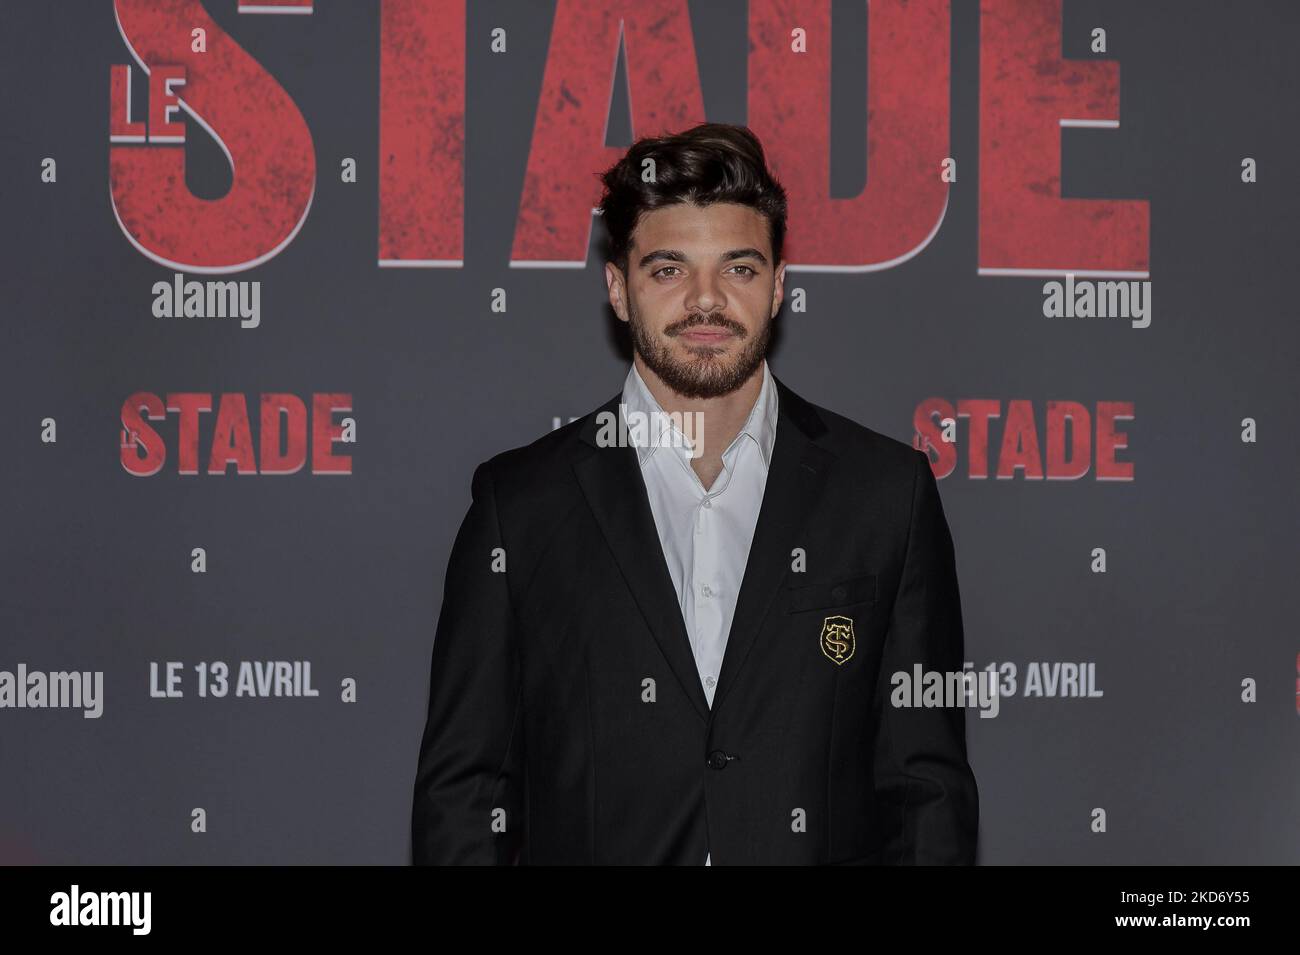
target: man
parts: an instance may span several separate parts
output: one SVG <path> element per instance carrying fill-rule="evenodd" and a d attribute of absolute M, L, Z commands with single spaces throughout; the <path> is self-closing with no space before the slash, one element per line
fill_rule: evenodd
<path fill-rule="evenodd" d="M 612 248 L 605 270 L 610 306 L 629 327 L 635 355 L 621 394 L 580 420 L 477 466 L 471 505 L 453 546 L 433 649 L 429 709 L 419 757 L 413 812 L 414 860 L 418 863 L 659 864 L 973 863 L 979 805 L 959 708 L 891 706 L 891 675 L 962 670 L 963 635 L 953 547 L 927 454 L 801 399 L 771 373 L 764 356 L 783 296 L 786 193 L 768 172 L 760 142 L 746 128 L 705 123 L 681 134 L 638 141 L 604 177 L 603 215 Z"/>

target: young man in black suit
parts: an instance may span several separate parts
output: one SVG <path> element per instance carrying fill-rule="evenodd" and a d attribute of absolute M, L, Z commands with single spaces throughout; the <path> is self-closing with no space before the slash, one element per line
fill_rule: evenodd
<path fill-rule="evenodd" d="M 770 374 L 765 353 L 783 295 L 786 195 L 768 171 L 759 140 L 743 127 L 705 123 L 681 134 L 640 140 L 604 176 L 602 211 L 612 249 L 605 271 L 611 307 L 630 329 L 635 355 L 622 391 L 586 417 L 478 465 L 472 480 L 472 503 L 453 545 L 433 649 L 428 716 L 418 761 L 412 828 L 415 863 L 666 864 L 974 863 L 979 804 L 959 706 L 901 707 L 890 703 L 893 674 L 957 673 L 963 666 L 963 632 L 953 546 L 927 454 L 806 401 Z"/>

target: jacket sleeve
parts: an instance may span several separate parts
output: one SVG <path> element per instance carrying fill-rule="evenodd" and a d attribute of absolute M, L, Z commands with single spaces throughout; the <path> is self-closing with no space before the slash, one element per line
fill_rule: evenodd
<path fill-rule="evenodd" d="M 522 709 L 515 641 L 515 623 L 506 581 L 509 558 L 496 548 L 504 548 L 489 461 L 478 465 L 472 478 L 472 502 L 452 546 L 432 651 L 428 711 L 419 754 L 412 812 L 413 863 L 417 864 L 512 864 L 523 846 L 525 817 Z"/>
<path fill-rule="evenodd" d="M 911 512 L 904 564 L 883 652 L 876 702 L 878 718 L 874 758 L 875 789 L 883 827 L 880 861 L 886 864 L 974 864 L 978 824 L 978 797 L 975 777 L 967 760 L 964 707 L 893 707 L 893 674 L 902 671 L 912 677 L 916 663 L 924 672 L 959 672 L 963 669 L 964 638 L 953 544 L 927 453 L 916 450 Z"/>

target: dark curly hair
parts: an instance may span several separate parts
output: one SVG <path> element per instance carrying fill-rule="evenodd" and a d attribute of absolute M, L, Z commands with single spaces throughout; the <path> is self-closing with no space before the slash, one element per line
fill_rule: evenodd
<path fill-rule="evenodd" d="M 686 201 L 701 205 L 725 202 L 750 206 L 768 219 L 774 267 L 780 262 L 786 229 L 787 199 L 785 190 L 767 169 L 763 148 L 757 136 L 745 126 L 705 122 L 678 134 L 643 138 L 633 143 L 617 163 L 599 176 L 605 187 L 599 207 L 609 238 L 609 258 L 626 276 L 631 236 L 643 212 Z M 641 179 L 644 159 L 654 159 L 655 181 L 646 182 Z"/>

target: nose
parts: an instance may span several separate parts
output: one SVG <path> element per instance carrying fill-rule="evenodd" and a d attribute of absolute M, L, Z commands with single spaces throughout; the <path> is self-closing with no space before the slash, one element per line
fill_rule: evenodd
<path fill-rule="evenodd" d="M 714 310 L 725 310 L 727 303 L 725 293 L 718 277 L 708 273 L 697 273 L 693 278 L 684 305 L 689 309 L 707 313 Z"/>

